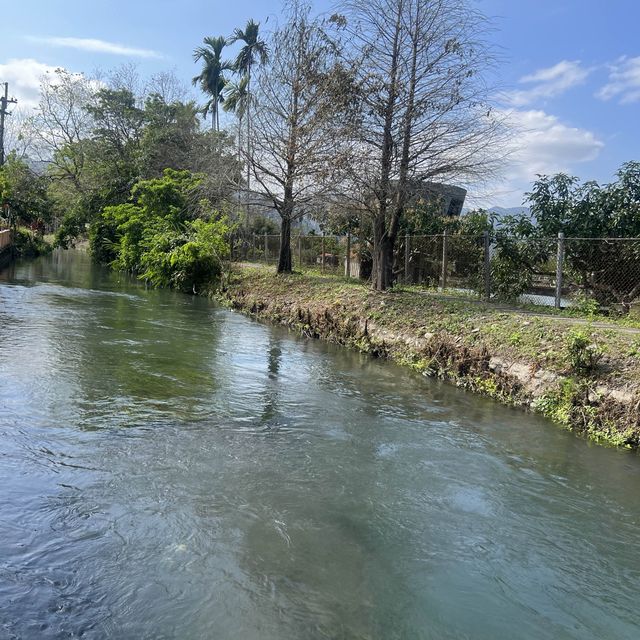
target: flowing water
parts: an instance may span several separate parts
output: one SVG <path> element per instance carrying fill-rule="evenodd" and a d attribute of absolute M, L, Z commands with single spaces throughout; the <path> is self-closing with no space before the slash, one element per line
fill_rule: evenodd
<path fill-rule="evenodd" d="M 638 594 L 640 590 L 640 461 L 636 454 L 594 446 L 538 418 L 505 408 L 382 362 L 251 321 L 203 299 L 145 288 L 91 265 L 86 254 L 70 251 L 15 266 L 0 275 L 0 638 L 237 639 L 639 639 Z"/>

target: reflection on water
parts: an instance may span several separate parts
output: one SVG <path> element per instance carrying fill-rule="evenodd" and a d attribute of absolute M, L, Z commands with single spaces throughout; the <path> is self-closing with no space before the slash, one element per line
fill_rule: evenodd
<path fill-rule="evenodd" d="M 635 605 L 639 583 L 640 466 L 634 454 L 595 447 L 539 419 L 498 406 L 379 362 L 247 320 L 202 299 L 150 290 L 93 266 L 82 252 L 62 252 L 0 273 L 0 638 L 427 638 L 636 639 L 640 634 Z"/>

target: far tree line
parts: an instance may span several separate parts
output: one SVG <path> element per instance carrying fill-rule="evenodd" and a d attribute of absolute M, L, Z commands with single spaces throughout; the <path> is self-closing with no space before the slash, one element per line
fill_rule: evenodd
<path fill-rule="evenodd" d="M 154 277 L 149 255 L 176 252 L 173 262 L 183 264 L 189 251 L 200 260 L 209 246 L 220 257 L 225 251 L 212 236 L 234 226 L 257 228 L 261 223 L 254 212 L 267 203 L 280 216 L 278 273 L 291 272 L 291 228 L 304 217 L 313 217 L 328 227 L 350 229 L 364 239 L 372 261 L 372 286 L 381 291 L 393 284 L 398 235 L 439 226 L 437 208 L 425 207 L 415 186 L 431 181 L 472 183 L 490 181 L 501 167 L 508 129 L 491 100 L 495 93 L 490 81 L 496 58 L 486 36 L 491 25 L 470 0 L 341 0 L 332 15 L 316 16 L 302 0 L 290 0 L 284 3 L 279 21 L 268 33 L 255 19 L 230 34 L 207 36 L 192 54 L 199 71 L 191 80 L 207 97 L 203 105 L 189 99 L 182 83 L 171 73 L 159 74 L 144 83 L 129 66 L 97 79 L 59 69 L 42 79 L 40 104 L 21 132 L 22 153 L 14 153 L 2 170 L 3 200 L 24 223 L 55 223 L 57 245 L 67 246 L 88 232 L 95 258 L 148 276 L 158 284 L 201 285 L 203 274 L 173 282 L 171 276 Z M 506 220 L 501 224 L 522 235 L 549 231 L 546 221 L 578 206 L 557 206 L 557 193 L 577 188 L 574 178 L 554 177 L 538 181 L 530 196 L 536 220 Z M 625 165 L 619 178 L 631 183 L 638 166 Z M 638 233 L 634 223 L 613 225 L 619 233 Z M 221 128 L 221 109 L 235 116 Z M 38 171 L 33 159 L 46 161 L 46 171 Z M 553 229 L 574 223 L 568 214 Z M 633 193 L 630 197 L 637 211 L 638 193 Z"/>

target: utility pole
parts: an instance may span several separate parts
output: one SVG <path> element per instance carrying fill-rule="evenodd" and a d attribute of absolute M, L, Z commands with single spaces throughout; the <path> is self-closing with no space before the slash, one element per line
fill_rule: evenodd
<path fill-rule="evenodd" d="M 16 104 L 17 100 L 8 98 L 8 81 L 4 83 L 4 95 L 0 97 L 0 167 L 4 165 L 5 161 L 4 135 L 5 131 L 5 116 L 11 115 L 10 114 L 7 109 L 9 104 Z"/>

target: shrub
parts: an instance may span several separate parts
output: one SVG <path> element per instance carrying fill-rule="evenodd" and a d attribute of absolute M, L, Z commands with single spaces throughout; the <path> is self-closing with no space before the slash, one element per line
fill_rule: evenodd
<path fill-rule="evenodd" d="M 18 257 L 27 258 L 34 258 L 49 253 L 52 249 L 51 245 L 45 241 L 42 237 L 35 235 L 24 229 L 17 229 L 14 234 L 13 239 L 13 247 Z"/>
<path fill-rule="evenodd" d="M 228 256 L 229 248 L 225 238 L 229 230 L 225 219 L 207 222 L 199 220 L 186 223 L 183 229 L 178 230 L 170 228 L 152 230 L 146 237 L 141 262 L 144 271 L 140 277 L 149 281 L 155 286 L 164 287 L 173 287 L 186 292 L 200 290 L 204 287 L 214 285 L 219 281 L 223 267 L 223 259 Z"/>
<path fill-rule="evenodd" d="M 517 264 L 511 259 L 499 251 L 491 258 L 491 278 L 492 292 L 499 300 L 508 301 L 515 301 L 532 286 L 532 275 L 531 271 Z"/>
<path fill-rule="evenodd" d="M 210 203 L 205 199 L 197 200 L 197 190 L 201 177 L 185 171 L 175 171 L 167 169 L 161 178 L 137 182 L 132 189 L 133 202 L 106 207 L 91 227 L 90 242 L 92 254 L 98 261 L 110 263 L 113 267 L 135 273 L 155 286 L 177 288 L 183 291 L 195 291 L 218 281 L 222 272 L 223 260 L 230 254 L 226 237 L 230 230 L 226 218 L 211 210 Z"/>
<path fill-rule="evenodd" d="M 597 300 L 587 295 L 583 292 L 579 292 L 573 299 L 572 310 L 575 310 L 579 315 L 583 315 L 592 318 L 598 314 L 600 310 L 600 305 Z"/>
<path fill-rule="evenodd" d="M 566 349 L 567 358 L 571 369 L 574 373 L 581 374 L 592 374 L 597 368 L 598 364 L 604 355 L 602 350 L 599 346 L 592 342 L 589 336 L 584 332 L 577 330 L 572 330 L 569 334 Z"/>

